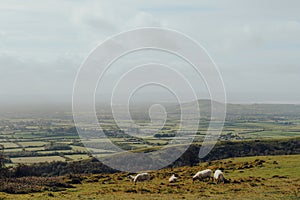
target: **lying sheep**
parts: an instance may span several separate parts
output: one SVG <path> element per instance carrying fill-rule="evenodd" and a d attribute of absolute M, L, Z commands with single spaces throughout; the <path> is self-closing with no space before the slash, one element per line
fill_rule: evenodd
<path fill-rule="evenodd" d="M 216 170 L 214 174 L 214 178 L 217 182 L 218 183 L 222 182 L 225 183 L 225 179 L 224 175 L 222 171 L 218 169 L 219 170 Z"/>
<path fill-rule="evenodd" d="M 176 182 L 178 178 L 174 173 L 169 179 L 169 183 Z"/>
<path fill-rule="evenodd" d="M 213 181 L 212 172 L 212 170 L 210 169 L 205 169 L 207 170 L 203 170 L 198 172 L 194 175 L 192 179 L 193 181 L 193 182 L 198 179 L 198 180 L 202 180 L 200 181 L 207 179 L 208 177 L 208 179 L 212 178 Z"/>
<path fill-rule="evenodd" d="M 149 173 L 139 173 L 141 174 L 137 174 L 136 176 L 129 175 L 129 177 L 131 180 L 132 183 L 133 181 L 135 185 L 139 180 L 139 182 L 147 180 L 148 181 L 150 180 L 150 176 Z"/>

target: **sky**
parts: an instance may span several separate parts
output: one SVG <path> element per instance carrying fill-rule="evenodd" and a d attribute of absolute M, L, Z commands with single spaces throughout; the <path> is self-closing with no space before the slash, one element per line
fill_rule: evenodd
<path fill-rule="evenodd" d="M 152 1 L 144 0 L 88 0 L 26 0 L 22 1 L 12 0 L 6 1 L 2 0 L 0 6 L 0 102 L 31 102 L 38 101 L 61 102 L 71 102 L 74 81 L 79 68 L 91 51 L 109 37 L 128 30 L 144 27 L 158 27 L 176 30 L 187 35 L 195 40 L 203 46 L 217 65 L 224 81 L 228 102 L 237 103 L 300 103 L 300 11 L 300 1 L 296 0 L 281 1 L 277 0 L 250 0 L 226 0 L 222 1 L 212 0 L 203 1 L 195 0 L 180 1 L 176 0 Z"/>

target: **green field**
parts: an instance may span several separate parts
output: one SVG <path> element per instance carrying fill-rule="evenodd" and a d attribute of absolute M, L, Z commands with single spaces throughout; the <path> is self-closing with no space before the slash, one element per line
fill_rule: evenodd
<path fill-rule="evenodd" d="M 15 199 L 13 200 L 24 199 L 124 199 L 190 199 L 257 199 L 279 199 L 294 200 L 300 198 L 300 155 L 292 155 L 288 156 L 267 156 L 253 157 L 233 158 L 206 163 L 202 163 L 197 166 L 191 167 L 182 167 L 162 169 L 157 171 L 149 172 L 153 178 L 148 182 L 138 182 L 135 186 L 127 177 L 127 173 L 104 174 L 98 175 L 81 175 L 82 183 L 74 185 L 76 187 L 56 192 L 48 191 L 26 194 L 12 194 L 0 193 L 0 198 L 5 199 Z M 192 182 L 191 178 L 197 171 L 208 168 L 214 170 L 220 168 L 224 168 L 224 173 L 226 177 L 231 182 L 223 184 L 217 184 L 211 181 L 202 182 L 200 181 Z M 168 177 L 173 173 L 179 174 L 179 182 L 168 184 Z M 68 181 L 68 176 L 64 178 Z"/>
<path fill-rule="evenodd" d="M 11 134 L 10 131 L 6 130 L 5 134 L 0 132 L 0 137 L 4 138 L 0 144 L 4 146 L 4 153 L 9 157 L 13 163 L 17 163 L 15 158 L 20 158 L 24 156 L 29 157 L 45 157 L 45 159 L 36 159 L 36 162 L 40 162 L 47 159 L 47 156 L 57 156 L 62 154 L 71 158 L 73 154 L 76 161 L 78 156 L 83 158 L 88 157 L 88 152 L 96 154 L 100 157 L 110 154 L 114 154 L 114 150 L 106 149 L 107 145 L 106 139 L 102 138 L 94 138 L 84 141 L 85 144 L 89 145 L 89 148 L 85 148 L 81 143 L 80 138 L 70 131 L 74 131 L 71 122 L 63 121 L 60 123 L 56 122 L 54 127 L 52 126 L 32 126 L 30 132 L 15 130 L 15 134 Z M 285 119 L 281 121 L 268 119 L 260 120 L 236 120 L 226 121 L 223 131 L 219 140 L 239 140 L 274 139 L 298 137 L 300 136 L 300 120 L 296 119 Z M 173 138 L 171 137 L 160 137 L 148 136 L 134 137 L 125 135 L 121 137 L 117 135 L 110 135 L 109 138 L 114 144 L 126 150 L 144 150 L 148 148 L 160 148 L 165 145 L 170 143 Z M 205 123 L 200 124 L 199 131 L 195 138 L 195 142 L 201 142 L 206 134 Z M 176 131 L 176 121 L 170 121 L 162 133 Z M 63 146 L 69 146 L 69 149 L 58 147 L 60 148 L 49 149 L 49 143 L 58 144 L 63 144 Z M 36 121 L 23 122 L 25 119 L 14 120 L 6 122 L 10 124 L 24 122 L 32 124 Z M 50 124 L 54 121 L 58 121 L 55 119 L 45 120 Z M 34 158 L 30 158 L 30 163 L 34 163 Z M 21 159 L 19 159 L 18 163 L 26 163 Z M 18 137 L 20 136 L 26 134 L 26 137 Z M 111 132 L 115 132 L 112 128 Z M 81 154 L 85 152 L 85 156 Z"/>
<path fill-rule="evenodd" d="M 30 141 L 28 142 L 17 142 L 23 147 L 40 147 L 45 145 L 46 143 L 47 145 L 47 142 L 41 141 Z"/>
<path fill-rule="evenodd" d="M 5 149 L 12 148 L 16 148 L 20 147 L 16 144 L 11 142 L 1 142 L 0 145 L 3 145 Z"/>
<path fill-rule="evenodd" d="M 84 154 L 74 154 L 72 155 L 66 155 L 65 157 L 72 159 L 70 160 L 76 160 L 74 161 L 78 160 L 82 160 L 87 159 L 90 157 L 88 155 Z"/>
<path fill-rule="evenodd" d="M 55 156 L 76 156 L 82 153 L 89 154 L 87 153 L 97 154 L 99 157 L 114 153 L 113 149 L 109 149 L 106 139 L 94 137 L 82 140 L 78 135 L 72 117 L 72 113 L 67 111 L 53 112 L 47 110 L 47 113 L 39 112 L 22 115 L 18 113 L 8 116 L 0 115 L 0 145 L 4 146 L 4 154 L 9 158 L 32 157 Z M 279 105 L 257 104 L 242 105 L 234 104 L 228 104 L 227 117 L 219 141 L 240 141 L 270 139 L 276 139 L 300 137 L 300 117 L 298 113 L 300 110 L 300 105 Z M 166 137 L 170 134 L 175 134 L 179 127 L 179 107 L 170 105 L 166 107 L 171 112 L 167 119 L 164 127 L 151 135 L 144 134 L 143 130 L 149 122 L 148 116 L 143 107 L 134 108 L 134 112 L 135 122 L 141 127 L 137 128 L 125 128 L 129 134 L 117 133 L 120 131 L 109 112 L 104 111 L 99 114 L 99 121 L 102 122 L 103 129 L 110 141 L 124 150 L 144 150 L 148 148 L 158 149 L 167 144 L 181 144 L 180 139 L 176 143 L 171 140 L 177 137 Z M 198 102 L 202 112 L 197 134 L 193 142 L 201 143 L 206 134 L 209 123 L 209 113 L 210 105 L 208 101 L 203 100 Z M 93 127 L 87 124 L 85 128 L 87 131 L 94 132 Z M 183 105 L 183 109 L 188 109 L 191 103 Z M 83 146 L 82 142 L 88 145 L 88 149 Z M 145 130 L 158 128 L 154 126 Z M 125 122 L 129 126 L 130 122 Z"/>
<path fill-rule="evenodd" d="M 65 159 L 59 156 L 36 156 L 34 157 L 23 157 L 11 158 L 11 161 L 14 163 L 33 164 L 32 163 L 46 162 L 61 161 L 65 161 Z"/>

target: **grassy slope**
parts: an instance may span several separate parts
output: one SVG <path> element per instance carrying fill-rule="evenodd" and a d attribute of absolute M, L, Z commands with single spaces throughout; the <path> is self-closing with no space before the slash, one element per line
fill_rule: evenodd
<path fill-rule="evenodd" d="M 12 195 L 0 193 L 0 199 L 12 199 L 16 200 L 21 199 L 123 199 L 121 200 L 130 199 L 287 199 L 300 199 L 300 155 L 291 155 L 289 156 L 275 156 L 247 157 L 227 159 L 208 163 L 202 163 L 198 166 L 192 167 L 180 167 L 172 169 L 163 169 L 151 173 L 154 179 L 149 182 L 140 183 L 133 185 L 129 180 L 126 173 L 122 173 L 102 175 L 85 176 L 83 183 L 78 185 L 74 188 L 59 192 L 46 192 L 21 195 Z M 191 176 L 199 170 L 206 168 L 216 169 L 223 166 L 226 178 L 231 179 L 231 183 L 217 185 L 211 182 L 196 182 L 192 185 Z M 180 177 L 180 181 L 170 185 L 167 184 L 167 179 L 173 173 L 177 173 Z M 259 160 L 264 160 L 261 167 Z M 254 168 L 246 168 L 252 164 Z M 279 164 L 274 164 L 275 160 Z"/>

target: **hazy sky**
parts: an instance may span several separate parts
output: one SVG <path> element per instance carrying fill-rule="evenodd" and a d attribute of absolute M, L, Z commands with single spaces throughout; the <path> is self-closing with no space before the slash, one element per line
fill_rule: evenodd
<path fill-rule="evenodd" d="M 227 0 L 222 1 L 212 0 L 203 1 L 195 0 L 184 1 L 174 0 L 152 1 L 144 0 L 108 0 L 104 1 L 82 0 L 25 0 L 21 1 L 13 0 L 1 1 L 0 2 L 0 94 L 1 100 L 24 100 L 29 101 L 33 99 L 71 101 L 72 89 L 77 70 L 84 59 L 95 46 L 110 36 L 126 30 L 140 27 L 151 26 L 175 29 L 192 37 L 205 47 L 220 69 L 226 87 L 228 102 L 284 102 L 289 103 L 300 102 L 300 1 L 296 0 L 283 1 L 279 0 L 255 0 L 247 1 L 237 0 L 233 1 Z"/>

